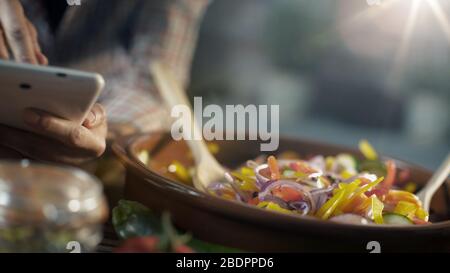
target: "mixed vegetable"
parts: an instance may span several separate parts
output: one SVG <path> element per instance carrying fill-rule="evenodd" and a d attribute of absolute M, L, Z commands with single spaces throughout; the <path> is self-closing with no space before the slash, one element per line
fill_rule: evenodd
<path fill-rule="evenodd" d="M 228 253 L 243 252 L 239 250 L 218 245 L 199 240 L 187 234 L 181 234 L 173 225 L 169 214 L 165 211 L 161 217 L 158 216 L 145 206 L 137 202 L 125 200 L 120 200 L 117 206 L 113 209 L 112 216 L 112 222 L 116 233 L 121 242 L 120 246 L 115 249 L 114 252 L 121 253 L 189 253 L 195 252 L 208 253 Z"/>
<path fill-rule="evenodd" d="M 359 144 L 359 149 L 366 159 L 360 160 L 351 155 L 343 153 L 335 156 L 327 156 L 317 155 L 312 157 L 304 158 L 285 154 L 278 157 L 270 156 L 262 160 L 248 161 L 245 167 L 225 174 L 225 181 L 215 183 L 208 189 L 211 194 L 227 199 L 246 203 L 264 209 L 289 214 L 314 216 L 321 219 L 347 223 L 366 224 L 386 224 L 417 225 L 428 224 L 428 214 L 423 208 L 420 201 L 413 193 L 416 189 L 415 184 L 409 181 L 410 175 L 408 170 L 397 168 L 395 161 L 391 160 L 384 161 L 379 158 L 377 153 L 367 140 L 362 140 Z M 189 170 L 176 162 L 169 167 L 183 182 L 189 181 Z"/>

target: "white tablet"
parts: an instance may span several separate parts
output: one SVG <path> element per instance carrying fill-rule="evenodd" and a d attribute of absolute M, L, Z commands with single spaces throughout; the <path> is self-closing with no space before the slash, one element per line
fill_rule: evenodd
<path fill-rule="evenodd" d="M 79 71 L 55 67 L 23 64 L 0 60 L 0 123 L 9 126 L 26 130 L 30 129 L 23 122 L 23 110 L 27 108 L 36 108 L 50 113 L 61 118 L 73 121 L 81 124 L 91 108 L 98 98 L 104 86 L 104 80 L 102 76 L 98 74 Z"/>

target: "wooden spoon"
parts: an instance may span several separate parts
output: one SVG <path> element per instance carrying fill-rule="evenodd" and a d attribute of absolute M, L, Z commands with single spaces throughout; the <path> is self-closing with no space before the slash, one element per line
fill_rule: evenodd
<path fill-rule="evenodd" d="M 433 196 L 440 186 L 445 182 L 448 177 L 450 173 L 450 152 L 446 158 L 421 191 L 416 194 L 421 201 L 424 209 L 428 212 L 429 210 L 431 201 Z"/>
<path fill-rule="evenodd" d="M 186 134 L 187 130 L 183 130 L 183 138 L 187 143 L 192 153 L 195 160 L 195 174 L 193 178 L 194 186 L 199 190 L 206 191 L 211 183 L 224 181 L 226 171 L 218 162 L 209 151 L 202 137 L 201 140 L 196 140 Z M 189 116 L 183 116 L 188 119 L 184 124 L 190 124 L 195 136 L 203 136 L 203 135 L 197 125 L 188 99 L 184 91 L 180 86 L 178 82 L 168 68 L 157 62 L 153 62 L 150 66 L 151 73 L 154 77 L 157 86 L 163 98 L 171 110 L 174 107 L 181 105 L 186 105 L 189 109 Z"/>

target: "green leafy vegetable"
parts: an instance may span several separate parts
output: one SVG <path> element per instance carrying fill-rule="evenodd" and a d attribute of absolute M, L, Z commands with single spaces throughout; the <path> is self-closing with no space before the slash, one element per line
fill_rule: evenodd
<path fill-rule="evenodd" d="M 206 242 L 193 238 L 188 234 L 180 235 L 171 222 L 170 216 L 167 212 L 163 213 L 161 219 L 153 214 L 150 209 L 137 202 L 125 200 L 120 200 L 117 207 L 113 208 L 112 219 L 115 230 L 120 239 L 126 240 L 135 237 L 155 236 L 159 238 L 158 249 L 169 252 L 178 246 L 186 244 L 197 252 L 208 253 L 230 253 L 241 252 L 239 250 Z"/>
<path fill-rule="evenodd" d="M 161 224 L 158 218 L 154 216 L 148 208 L 137 202 L 124 200 L 120 200 L 117 207 L 114 208 L 112 212 L 112 222 L 115 230 L 120 239 L 128 239 L 134 237 L 139 237 L 146 236 L 157 235 L 161 234 Z"/>

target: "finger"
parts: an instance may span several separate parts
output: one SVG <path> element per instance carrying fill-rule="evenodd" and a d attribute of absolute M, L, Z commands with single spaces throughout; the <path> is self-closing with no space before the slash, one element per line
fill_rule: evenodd
<path fill-rule="evenodd" d="M 47 162 L 57 162 L 71 164 L 79 164 L 88 160 L 96 158 L 95 156 L 79 150 L 71 149 L 50 139 L 45 138 L 32 133 L 7 127 L 0 126 L 0 137 L 2 145 L 12 154 L 20 154 L 22 158 L 27 158 Z M 2 156 L 1 152 L 0 156 Z"/>
<path fill-rule="evenodd" d="M 36 58 L 32 40 L 27 24 L 23 9 L 19 1 L 2 1 L 1 12 L 1 21 L 9 47 L 10 47 L 16 61 L 37 64 L 37 60 Z"/>
<path fill-rule="evenodd" d="M 47 66 L 49 63 L 48 58 L 41 52 L 34 52 L 36 53 L 36 57 L 39 64 L 45 66 Z"/>
<path fill-rule="evenodd" d="M 99 156 L 104 152 L 106 144 L 105 143 L 104 137 L 98 136 L 92 133 L 88 128 L 79 125 L 73 122 L 57 118 L 45 112 L 33 109 L 27 109 L 24 114 L 24 122 L 28 125 L 37 133 L 56 140 L 70 147 L 80 149 L 93 154 L 94 155 Z"/>
<path fill-rule="evenodd" d="M 43 54 L 40 46 L 39 43 L 37 31 L 34 25 L 27 19 L 27 21 L 26 19 L 28 29 L 31 36 L 33 46 L 37 61 L 40 65 L 48 65 L 48 61 L 47 57 Z"/>
<path fill-rule="evenodd" d="M 105 122 L 106 118 L 106 112 L 104 108 L 101 104 L 96 103 L 91 109 L 83 123 L 83 127 L 84 126 L 90 129 L 101 125 Z"/>
<path fill-rule="evenodd" d="M 6 40 L 4 36 L 4 32 L 1 26 L 0 27 L 0 59 L 7 60 L 9 59 L 9 54 L 8 52 Z"/>
<path fill-rule="evenodd" d="M 27 158 L 47 162 L 57 162 L 77 165 L 90 160 L 97 158 L 97 156 L 78 149 L 69 148 L 55 141 L 33 133 L 13 128 L 6 126 L 0 125 L 0 157 L 5 158 L 5 157 L 18 159 Z"/>

